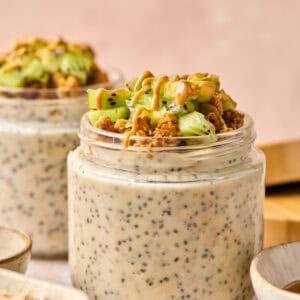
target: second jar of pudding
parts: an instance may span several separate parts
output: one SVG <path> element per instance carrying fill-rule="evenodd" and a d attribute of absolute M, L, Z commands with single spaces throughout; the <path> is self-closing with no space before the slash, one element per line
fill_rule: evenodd
<path fill-rule="evenodd" d="M 231 132 L 219 134 L 217 142 L 210 142 L 204 137 L 184 137 L 166 138 L 168 147 L 156 147 L 150 148 L 136 147 L 132 143 L 140 143 L 148 137 L 132 137 L 129 148 L 123 149 L 123 135 L 93 128 L 85 115 L 82 120 L 80 135 L 81 145 L 69 155 L 68 162 L 69 174 L 69 255 L 72 278 L 75 286 L 87 292 L 91 299 L 126 299 L 135 300 L 158 299 L 162 300 L 177 299 L 252 299 L 253 295 L 249 274 L 249 268 L 252 257 L 262 248 L 262 206 L 264 195 L 264 156 L 253 144 L 255 137 L 252 120 L 248 116 L 243 127 Z"/>
<path fill-rule="evenodd" d="M 38 256 L 52 257 L 59 256 L 65 256 L 67 252 L 67 191 L 66 158 L 68 153 L 79 144 L 78 133 L 80 118 L 86 109 L 86 88 L 79 87 L 71 89 L 62 89 L 0 88 L 0 160 L 1 164 L 0 179 L 0 212 L 1 224 L 18 228 L 30 235 L 33 241 L 33 255 Z M 109 69 L 110 82 L 101 84 L 106 87 L 110 87 L 120 83 L 121 77 L 118 71 Z"/>

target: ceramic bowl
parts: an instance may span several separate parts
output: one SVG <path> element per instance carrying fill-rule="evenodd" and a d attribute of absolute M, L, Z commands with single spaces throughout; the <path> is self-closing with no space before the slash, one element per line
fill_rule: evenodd
<path fill-rule="evenodd" d="M 0 268 L 8 269 L 14 271 L 21 273 L 25 273 L 29 260 L 30 260 L 32 243 L 30 238 L 22 232 L 16 229 L 0 226 Z"/>
<path fill-rule="evenodd" d="M 45 281 L 38 280 L 27 277 L 18 273 L 2 269 L 0 269 L 0 291 L 14 295 L 25 295 L 30 297 L 30 299 L 39 300 L 78 300 L 88 300 L 88 297 L 82 292 L 73 288 L 50 283 Z"/>
<path fill-rule="evenodd" d="M 252 261 L 250 271 L 252 283 L 258 300 L 300 300 L 300 294 L 289 292 L 282 289 L 291 283 L 300 280 L 300 241 L 297 241 L 268 248 L 259 253 Z"/>

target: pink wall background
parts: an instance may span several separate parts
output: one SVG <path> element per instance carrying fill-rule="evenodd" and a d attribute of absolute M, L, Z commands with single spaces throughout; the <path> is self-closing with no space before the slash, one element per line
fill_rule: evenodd
<path fill-rule="evenodd" d="M 207 71 L 214 72 L 220 75 L 224 87 L 239 103 L 241 109 L 250 113 L 255 118 L 259 141 L 262 142 L 289 137 L 300 137 L 300 101 L 299 97 L 300 75 L 300 0 L 253 0 L 249 1 L 233 0 L 146 0 L 85 0 L 0 0 L 0 49 L 4 50 L 14 37 L 23 34 L 34 34 L 42 36 L 53 37 L 58 34 L 75 41 L 85 41 L 91 43 L 97 51 L 100 62 L 117 66 L 129 76 L 147 69 L 160 73 Z"/>

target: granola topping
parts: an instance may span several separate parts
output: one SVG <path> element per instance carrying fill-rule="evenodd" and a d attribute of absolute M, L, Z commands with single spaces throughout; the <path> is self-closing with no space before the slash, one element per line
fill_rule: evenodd
<path fill-rule="evenodd" d="M 107 74 L 96 65 L 94 53 L 90 46 L 85 44 L 76 44 L 70 43 L 60 38 L 49 40 L 33 37 L 27 37 L 18 39 L 12 43 L 11 48 L 7 51 L 0 54 L 0 86 L 7 87 L 21 87 L 38 89 L 43 88 L 71 88 L 96 84 L 108 81 Z"/>
<path fill-rule="evenodd" d="M 130 137 L 134 135 L 139 136 L 153 137 L 152 141 L 148 142 L 147 146 L 157 145 L 157 138 L 167 138 L 181 136 L 193 136 L 208 135 L 212 137 L 216 134 L 240 128 L 244 121 L 244 115 L 236 110 L 237 103 L 220 87 L 219 77 L 213 74 L 205 73 L 197 73 L 189 75 L 174 75 L 170 77 L 166 75 L 155 76 L 149 71 L 144 71 L 141 75 L 127 82 L 126 87 L 111 91 L 101 88 L 97 90 L 88 89 L 88 98 L 89 110 L 88 117 L 92 125 L 98 128 L 125 134 L 124 147 L 130 146 Z"/>

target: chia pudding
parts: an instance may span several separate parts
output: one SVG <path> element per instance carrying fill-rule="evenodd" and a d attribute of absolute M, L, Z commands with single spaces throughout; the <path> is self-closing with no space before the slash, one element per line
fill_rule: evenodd
<path fill-rule="evenodd" d="M 67 251 L 67 190 L 66 159 L 68 152 L 76 147 L 79 142 L 78 135 L 79 121 L 87 106 L 85 92 L 86 88 L 79 86 L 70 86 L 61 78 L 57 86 L 53 86 L 53 82 L 42 83 L 37 79 L 29 81 L 25 75 L 30 65 L 26 64 L 18 66 L 17 70 L 10 60 L 18 58 L 18 62 L 30 53 L 36 40 L 23 40 L 12 50 L 0 58 L 0 85 L 6 83 L 10 86 L 0 87 L 0 161 L 2 167 L 0 173 L 0 212 L 1 224 L 19 228 L 31 236 L 33 243 L 33 256 L 55 256 L 66 255 Z M 109 69 L 109 81 L 97 84 L 97 86 L 111 87 L 121 80 L 119 72 L 113 69 Z M 77 77 L 64 75 L 65 81 L 72 82 L 68 78 L 73 78 L 73 85 Z M 30 62 L 36 59 L 26 57 L 26 63 Z M 60 48 L 65 41 L 57 41 Z M 54 76 L 54 74 L 44 71 L 47 76 Z M 10 64 L 12 69 L 5 68 Z M 63 73 L 55 72 L 62 76 Z M 32 68 L 38 73 L 36 68 Z M 21 88 L 18 84 L 22 84 Z"/>
<path fill-rule="evenodd" d="M 81 144 L 76 150 L 70 153 L 68 158 L 69 208 L 69 260 L 73 284 L 83 290 L 93 299 L 159 299 L 163 300 L 176 299 L 252 299 L 253 295 L 249 274 L 249 268 L 252 257 L 262 248 L 262 203 L 264 196 L 264 156 L 253 144 L 255 137 L 252 120 L 248 115 L 241 127 L 234 130 L 219 133 L 213 138 L 208 134 L 193 136 L 174 136 L 162 137 L 133 134 L 128 140 L 128 135 L 94 126 L 89 113 L 82 117 L 80 134 Z"/>

